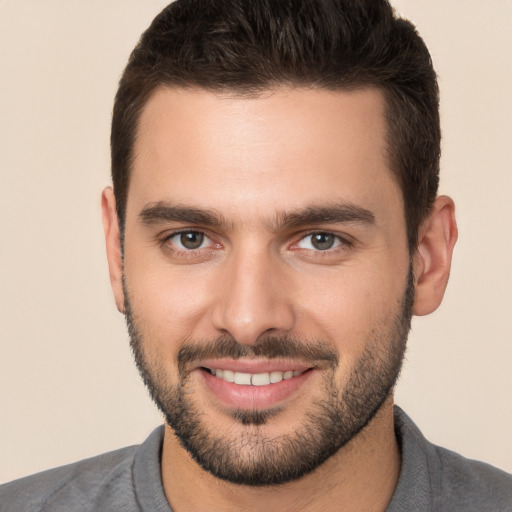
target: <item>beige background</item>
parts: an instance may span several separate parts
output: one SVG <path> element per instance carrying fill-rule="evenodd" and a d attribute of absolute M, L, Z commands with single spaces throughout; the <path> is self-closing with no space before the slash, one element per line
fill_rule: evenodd
<path fill-rule="evenodd" d="M 108 136 L 112 100 L 122 68 L 141 31 L 166 2 L 161 0 L 0 0 L 0 330 L 0 482 L 142 440 L 160 420 L 131 362 L 123 318 L 116 312 L 109 287 L 100 223 L 99 198 L 102 187 L 109 182 Z M 461 236 L 455 253 L 452 277 L 444 305 L 434 316 L 414 320 L 406 366 L 396 398 L 433 441 L 512 471 L 512 266 L 512 60 L 512 1 L 503 0 L 473 0 L 396 0 L 393 5 L 416 23 L 429 46 L 440 77 L 444 137 L 441 191 L 455 197 Z"/>

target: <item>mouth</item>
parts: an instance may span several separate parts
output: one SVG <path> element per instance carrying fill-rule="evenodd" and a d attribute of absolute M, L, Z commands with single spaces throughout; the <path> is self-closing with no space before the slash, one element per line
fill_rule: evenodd
<path fill-rule="evenodd" d="M 242 360 L 219 360 L 206 362 L 197 368 L 205 388 L 222 403 L 230 408 L 248 410 L 267 409 L 279 406 L 285 401 L 291 399 L 304 387 L 311 376 L 316 372 L 316 368 L 293 362 Z"/>
<path fill-rule="evenodd" d="M 201 369 L 208 372 L 212 375 L 229 383 L 233 383 L 238 385 L 255 386 L 263 386 L 271 384 L 276 384 L 284 380 L 292 379 L 301 375 L 308 370 L 297 370 L 275 371 L 256 373 L 250 373 L 234 371 L 225 369 L 201 367 Z"/>

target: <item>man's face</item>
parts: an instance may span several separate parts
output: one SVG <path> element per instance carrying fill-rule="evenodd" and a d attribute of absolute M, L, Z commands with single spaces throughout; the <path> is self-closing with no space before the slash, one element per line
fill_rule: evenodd
<path fill-rule="evenodd" d="M 160 89 L 150 99 L 141 115 L 127 205 L 124 254 L 124 301 L 135 355 L 144 380 L 182 444 L 203 467 L 215 475 L 234 482 L 257 485 L 287 482 L 312 470 L 358 434 L 388 398 L 399 371 L 409 327 L 413 289 L 401 191 L 387 164 L 383 99 L 379 91 L 333 92 L 322 90 L 284 89 L 255 98 L 243 98 L 200 91 Z"/>

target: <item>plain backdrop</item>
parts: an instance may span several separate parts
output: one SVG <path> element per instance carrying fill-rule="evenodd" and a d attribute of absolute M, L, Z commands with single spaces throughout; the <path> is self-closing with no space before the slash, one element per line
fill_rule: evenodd
<path fill-rule="evenodd" d="M 117 312 L 110 292 L 100 217 L 100 192 L 109 182 L 109 126 L 116 85 L 129 54 L 142 31 L 167 2 L 158 0 L 0 0 L 0 472 L 0 482 L 130 444 L 140 443 L 162 420 L 145 391 L 132 362 L 123 317 Z M 512 0 L 394 0 L 397 10 L 414 21 L 429 47 L 439 76 L 442 98 L 443 149 L 441 190 L 456 200 L 460 233 L 449 286 L 443 306 L 430 317 L 414 319 L 405 368 L 397 392 L 397 400 L 433 442 L 512 471 L 512 119 Z"/>

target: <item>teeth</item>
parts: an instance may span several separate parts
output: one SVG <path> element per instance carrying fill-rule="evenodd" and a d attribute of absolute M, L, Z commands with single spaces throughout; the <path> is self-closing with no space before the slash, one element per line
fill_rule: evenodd
<path fill-rule="evenodd" d="M 267 385 L 270 384 L 270 374 L 268 373 L 260 373 L 258 374 L 253 374 L 251 378 L 251 384 L 255 386 Z"/>
<path fill-rule="evenodd" d="M 269 374 L 269 379 L 271 383 L 276 383 L 281 381 L 282 379 L 283 381 L 283 372 L 278 371 L 274 371 Z"/>
<path fill-rule="evenodd" d="M 251 374 L 247 373 L 235 372 L 234 379 L 234 383 L 237 384 L 246 385 L 250 385 L 251 383 Z"/>
<path fill-rule="evenodd" d="M 235 372 L 228 370 L 224 370 L 222 373 L 222 377 L 225 381 L 230 382 L 235 382 Z"/>
<path fill-rule="evenodd" d="M 243 385 L 248 385 L 261 386 L 276 383 L 296 377 L 302 374 L 303 370 L 289 371 L 282 372 L 278 371 L 254 374 L 239 372 L 235 372 L 228 370 L 210 369 L 211 373 L 218 378 L 220 378 L 228 382 Z"/>

